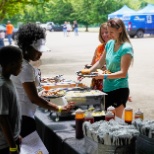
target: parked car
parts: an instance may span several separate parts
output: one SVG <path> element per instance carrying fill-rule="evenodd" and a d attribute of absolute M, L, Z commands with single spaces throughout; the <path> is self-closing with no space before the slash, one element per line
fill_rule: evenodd
<path fill-rule="evenodd" d="M 6 30 L 5 26 L 1 25 L 0 26 L 0 31 L 6 32 Z"/>
<path fill-rule="evenodd" d="M 63 26 L 58 24 L 54 24 L 56 25 L 53 25 L 52 30 L 53 31 L 63 31 Z"/>
<path fill-rule="evenodd" d="M 40 24 L 40 26 L 46 30 L 49 30 L 50 31 L 52 26 L 55 25 L 53 22 L 48 22 L 46 23 Z"/>
<path fill-rule="evenodd" d="M 40 24 L 40 26 L 46 30 L 51 31 L 62 31 L 63 30 L 63 26 L 58 24 L 54 24 L 53 22 L 48 22 L 44 24 Z"/>
<path fill-rule="evenodd" d="M 14 40 L 17 34 L 19 28 L 14 27 L 13 35 L 12 36 L 13 41 Z"/>

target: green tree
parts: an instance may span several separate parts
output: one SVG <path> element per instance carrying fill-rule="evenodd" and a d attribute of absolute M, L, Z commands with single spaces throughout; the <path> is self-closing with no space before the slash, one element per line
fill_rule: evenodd
<path fill-rule="evenodd" d="M 73 8 L 74 8 L 74 13 L 73 11 L 72 16 L 74 16 L 74 18 L 85 25 L 86 27 L 86 31 L 88 31 L 88 26 L 95 23 L 100 24 L 103 22 L 107 21 L 107 15 L 112 12 L 113 12 L 119 8 L 123 5 L 120 1 L 121 0 L 106 0 L 102 1 L 98 0 L 78 0 L 78 3 L 76 3 L 76 0 L 71 0 Z"/>
<path fill-rule="evenodd" d="M 45 6 L 48 10 L 47 9 L 48 17 L 48 21 L 52 21 L 51 20 L 55 22 L 56 23 L 60 23 L 61 25 L 64 21 L 68 21 L 72 22 L 73 21 L 71 17 L 72 11 L 73 13 L 73 9 L 72 5 L 69 0 L 54 0 L 52 4 L 49 5 L 45 4 Z"/>
<path fill-rule="evenodd" d="M 102 23 L 103 22 L 107 21 L 108 14 L 109 14 L 116 11 L 122 7 L 124 5 L 126 5 L 131 8 L 135 10 L 139 10 L 145 6 L 149 3 L 154 4 L 154 0 L 101 0 L 0 0 L 0 20 L 4 19 L 5 17 L 5 22 L 8 20 L 14 21 L 15 23 L 19 21 L 26 22 L 34 22 L 39 21 L 43 23 L 47 22 L 48 21 L 53 21 L 53 22 L 62 24 L 64 21 L 68 21 L 72 22 L 72 21 L 77 19 L 78 23 L 85 25 L 86 29 L 87 32 L 88 30 L 88 26 L 91 25 L 97 24 L 98 25 Z"/>
<path fill-rule="evenodd" d="M 23 11 L 24 10 L 25 10 L 28 4 L 29 5 L 33 5 L 44 4 L 44 2 L 48 2 L 50 0 L 0 0 L 0 21 L 2 21 L 4 19 L 9 19 L 13 17 L 18 14 L 21 14 L 22 17 Z"/>

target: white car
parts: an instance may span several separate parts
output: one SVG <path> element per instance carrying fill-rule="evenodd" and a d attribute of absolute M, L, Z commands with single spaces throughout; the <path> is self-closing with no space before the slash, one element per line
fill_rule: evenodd
<path fill-rule="evenodd" d="M 40 26 L 46 30 L 52 31 L 51 30 L 54 25 L 56 25 L 52 22 L 46 22 L 48 23 L 40 24 Z"/>

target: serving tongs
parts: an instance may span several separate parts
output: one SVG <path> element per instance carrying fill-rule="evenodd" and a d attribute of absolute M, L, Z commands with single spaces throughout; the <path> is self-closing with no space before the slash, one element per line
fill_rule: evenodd
<path fill-rule="evenodd" d="M 60 82 L 63 75 L 58 75 L 54 77 L 54 79 L 56 82 Z"/>
<path fill-rule="evenodd" d="M 76 87 L 79 87 L 79 85 L 81 82 L 82 81 L 79 80 L 75 81 L 76 85 Z"/>

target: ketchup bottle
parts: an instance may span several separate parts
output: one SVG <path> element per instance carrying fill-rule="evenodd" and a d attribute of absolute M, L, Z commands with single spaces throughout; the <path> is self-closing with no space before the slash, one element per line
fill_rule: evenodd
<path fill-rule="evenodd" d="M 110 121 L 110 120 L 115 118 L 114 113 L 111 111 L 107 111 L 107 113 L 105 115 L 105 119 L 106 121 Z"/>
<path fill-rule="evenodd" d="M 84 117 L 84 111 L 82 110 L 77 110 L 75 115 L 76 129 L 76 138 L 79 139 L 83 138 L 84 137 L 82 127 L 84 120 L 85 115 Z"/>
<path fill-rule="evenodd" d="M 94 117 L 93 117 L 91 112 L 87 112 L 87 114 L 86 114 L 84 119 L 85 121 L 89 121 L 90 123 L 94 123 Z"/>

